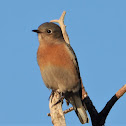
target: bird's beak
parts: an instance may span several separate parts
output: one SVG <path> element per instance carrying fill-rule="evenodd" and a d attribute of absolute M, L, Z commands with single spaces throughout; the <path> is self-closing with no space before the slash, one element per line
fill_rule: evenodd
<path fill-rule="evenodd" d="M 34 32 L 39 33 L 43 33 L 41 31 L 37 30 L 31 30 Z"/>

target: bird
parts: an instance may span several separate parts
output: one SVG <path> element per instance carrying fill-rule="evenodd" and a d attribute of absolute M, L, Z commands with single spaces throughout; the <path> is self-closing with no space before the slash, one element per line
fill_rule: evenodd
<path fill-rule="evenodd" d="M 79 67 L 76 55 L 74 51 L 70 45 L 66 43 L 63 37 L 62 31 L 59 25 L 56 24 L 51 22 L 45 22 L 39 26 L 37 30 L 32 30 L 32 31 L 37 33 L 38 35 L 39 45 L 37 53 L 37 61 L 40 68 L 41 75 L 44 82 L 47 88 L 52 89 L 52 91 L 53 91 L 57 90 L 61 92 L 65 98 L 73 107 L 77 116 L 82 124 L 88 123 L 88 118 L 85 107 L 83 106 L 81 98 L 82 97 L 81 84 L 81 79 L 80 74 Z"/>

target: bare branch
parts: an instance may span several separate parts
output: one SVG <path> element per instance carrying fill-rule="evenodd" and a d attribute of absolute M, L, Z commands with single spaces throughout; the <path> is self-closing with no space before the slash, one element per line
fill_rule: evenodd
<path fill-rule="evenodd" d="M 60 18 L 58 19 L 60 20 L 52 20 L 49 22 L 54 22 L 59 23 L 59 24 L 61 28 L 64 39 L 66 42 L 66 43 L 70 44 L 69 38 L 67 33 L 66 30 L 66 26 L 64 24 L 64 16 L 65 18 L 66 11 L 63 11 L 63 12 Z"/>
<path fill-rule="evenodd" d="M 58 102 L 61 97 L 61 93 L 60 93 L 57 91 L 55 91 L 53 95 L 50 96 L 49 106 L 50 110 L 51 119 L 54 126 L 66 126 L 64 114 L 62 110 L 62 102 L 57 103 L 59 104 L 53 105 L 57 102 L 57 100 Z"/>

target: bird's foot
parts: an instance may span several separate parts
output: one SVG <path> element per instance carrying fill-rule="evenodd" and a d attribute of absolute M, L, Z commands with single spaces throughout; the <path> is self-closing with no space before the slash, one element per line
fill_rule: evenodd
<path fill-rule="evenodd" d="M 62 102 L 63 105 L 63 99 L 66 97 L 62 96 L 61 96 L 57 102 L 52 105 L 52 107 L 58 104 L 58 103 Z"/>

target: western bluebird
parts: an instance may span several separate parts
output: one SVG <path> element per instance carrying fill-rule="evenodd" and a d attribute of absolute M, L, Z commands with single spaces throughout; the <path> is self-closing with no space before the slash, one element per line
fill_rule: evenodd
<path fill-rule="evenodd" d="M 85 108 L 83 107 L 81 98 L 82 96 L 81 86 L 81 82 L 80 73 L 76 56 L 71 46 L 65 42 L 65 41 L 62 34 L 61 28 L 57 25 L 53 23 L 49 22 L 48 22 L 39 26 L 37 30 L 34 30 L 32 31 L 38 33 L 39 45 L 39 47 L 37 53 L 37 58 L 38 64 L 40 68 L 41 74 L 46 87 L 52 89 L 53 91 L 58 89 L 59 91 L 63 93 L 64 97 L 68 100 L 68 102 L 72 104 L 77 115 L 81 123 L 83 124 L 88 122 L 88 119 Z"/>

